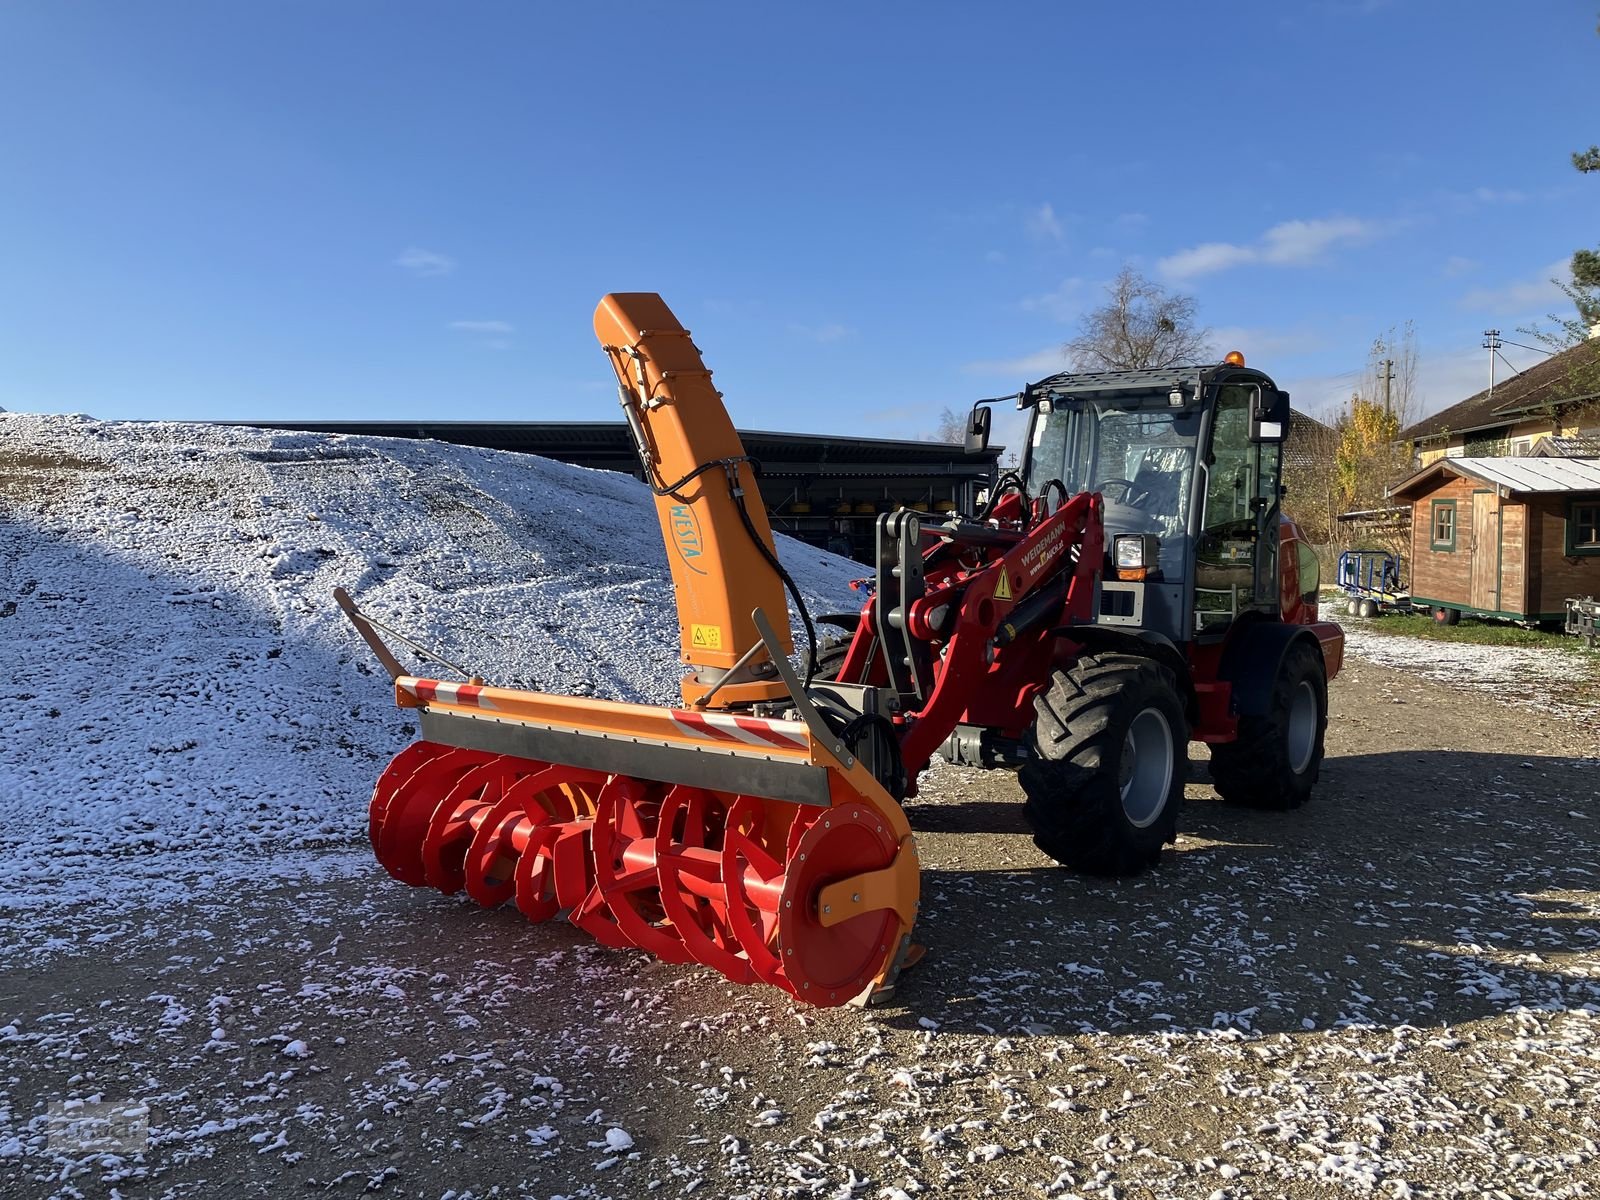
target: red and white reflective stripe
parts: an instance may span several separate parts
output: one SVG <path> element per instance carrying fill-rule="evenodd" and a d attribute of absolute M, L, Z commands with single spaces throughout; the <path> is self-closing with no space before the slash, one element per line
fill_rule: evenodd
<path fill-rule="evenodd" d="M 409 677 L 400 677 L 396 682 L 399 687 L 415 696 L 424 703 L 437 702 L 476 707 L 493 711 L 497 706 L 481 695 L 483 687 L 475 685 Z"/>
<path fill-rule="evenodd" d="M 672 720 L 681 731 L 697 738 L 726 743 L 738 743 L 762 747 L 776 746 L 787 749 L 808 749 L 809 743 L 805 726 L 800 722 L 771 720 L 718 713 L 671 710 Z"/>

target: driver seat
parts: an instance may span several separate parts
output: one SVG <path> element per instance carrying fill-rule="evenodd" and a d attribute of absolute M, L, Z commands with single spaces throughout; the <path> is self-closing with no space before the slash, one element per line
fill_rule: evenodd
<path fill-rule="evenodd" d="M 1128 495 L 1128 502 L 1149 512 L 1166 515 L 1175 514 L 1179 502 L 1178 487 L 1181 471 L 1167 469 L 1151 452 L 1147 451 L 1132 481 L 1133 486 Z"/>

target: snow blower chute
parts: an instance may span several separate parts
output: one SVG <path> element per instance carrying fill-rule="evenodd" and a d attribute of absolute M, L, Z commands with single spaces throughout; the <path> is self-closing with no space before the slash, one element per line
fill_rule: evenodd
<path fill-rule="evenodd" d="M 397 704 L 419 712 L 422 738 L 396 756 L 377 782 L 370 805 L 369 834 L 380 864 L 403 883 L 465 893 L 486 907 L 511 902 L 532 921 L 562 914 L 607 946 L 640 948 L 666 961 L 704 963 L 738 984 L 765 981 L 814 1006 L 839 1005 L 889 982 L 909 954 L 918 895 L 918 859 L 904 812 L 850 745 L 858 735 L 818 708 L 791 666 L 785 586 L 751 464 L 689 333 L 654 293 L 605 296 L 595 315 L 595 330 L 618 375 L 622 404 L 656 502 L 675 587 L 685 674 L 682 708 L 664 708 L 441 681 L 408 675 L 346 593 L 336 597 L 394 678 Z"/>

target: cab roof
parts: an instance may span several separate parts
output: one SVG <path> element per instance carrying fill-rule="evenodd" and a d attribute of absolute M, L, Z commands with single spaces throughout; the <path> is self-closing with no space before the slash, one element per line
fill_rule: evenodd
<path fill-rule="evenodd" d="M 1178 387 L 1193 395 L 1209 385 L 1234 382 L 1257 383 L 1276 391 L 1276 385 L 1263 371 L 1226 363 L 1099 372 L 1057 373 L 1030 385 L 1019 398 L 1019 407 L 1026 407 L 1039 399 L 1106 396 L 1134 392 L 1154 392 L 1169 393 Z"/>

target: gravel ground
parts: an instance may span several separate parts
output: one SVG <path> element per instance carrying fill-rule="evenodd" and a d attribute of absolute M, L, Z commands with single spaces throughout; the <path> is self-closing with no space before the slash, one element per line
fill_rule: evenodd
<path fill-rule="evenodd" d="M 567 926 L 537 926 L 390 882 L 359 849 L 304 854 L 264 881 L 195 880 L 186 902 L 100 923 L 92 904 L 61 912 L 0 979 L 0 1195 L 29 1196 L 393 1195 L 422 1197 L 905 1196 L 1585 1196 L 1600 1186 L 1600 948 L 1596 726 L 1450 690 L 1358 659 L 1335 684 L 1328 759 L 1317 799 L 1300 814 L 1258 815 L 1218 805 L 1204 781 L 1191 784 L 1180 844 L 1156 872 L 1125 882 L 1089 881 L 1051 867 L 1030 845 L 1010 777 L 941 769 L 912 811 L 926 868 L 923 938 L 930 952 L 884 1009 L 798 1010 L 772 989 L 734 989 L 701 972 L 598 948 Z"/>

